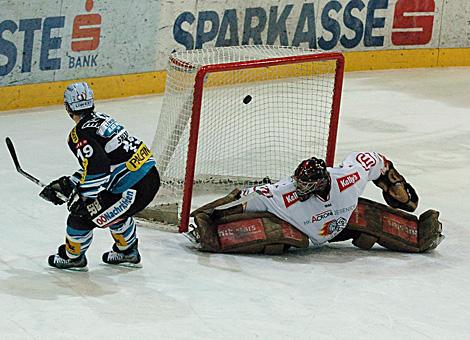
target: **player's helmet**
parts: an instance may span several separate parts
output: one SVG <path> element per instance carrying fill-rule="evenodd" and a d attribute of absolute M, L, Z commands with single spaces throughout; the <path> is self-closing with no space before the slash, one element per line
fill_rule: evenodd
<path fill-rule="evenodd" d="M 295 171 L 293 178 L 296 185 L 296 192 L 300 200 L 304 201 L 311 197 L 314 194 L 319 194 L 323 196 L 322 194 L 329 192 L 331 181 L 330 176 L 327 170 L 324 160 L 313 157 L 301 162 Z"/>
<path fill-rule="evenodd" d="M 67 87 L 64 93 L 64 103 L 68 111 L 79 112 L 83 110 L 92 109 L 94 108 L 93 92 L 89 85 L 85 82 L 80 82 L 71 84 Z"/>

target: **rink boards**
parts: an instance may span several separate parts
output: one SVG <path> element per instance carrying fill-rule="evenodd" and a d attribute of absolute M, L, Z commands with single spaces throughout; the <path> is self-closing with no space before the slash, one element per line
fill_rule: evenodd
<path fill-rule="evenodd" d="M 12 0 L 4 0 L 0 20 L 0 110 L 6 110 L 61 103 L 64 86 L 73 80 L 84 79 L 91 81 L 98 99 L 119 97 L 162 92 L 164 88 L 166 60 L 171 51 L 221 46 L 257 44 L 297 46 L 327 51 L 338 50 L 345 52 L 347 71 L 452 66 L 470 66 L 470 25 L 468 21 L 470 2 L 463 0 L 450 1 L 438 0 L 355 0 L 341 1 L 323 0 L 309 1 L 301 0 L 281 1 L 255 0 L 248 3 L 241 1 L 182 0 L 178 1 L 140 1 L 131 6 L 128 2 L 41 0 L 20 3 Z"/>

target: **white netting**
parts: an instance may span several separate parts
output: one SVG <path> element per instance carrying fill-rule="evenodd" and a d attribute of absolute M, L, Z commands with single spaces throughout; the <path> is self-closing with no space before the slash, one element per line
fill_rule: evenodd
<path fill-rule="evenodd" d="M 335 81 L 336 60 L 318 60 L 298 63 L 294 61 L 296 56 L 318 54 L 319 52 L 297 48 L 265 46 L 241 46 L 188 51 L 172 54 L 168 69 L 165 96 L 152 147 L 162 179 L 162 187 L 154 203 L 177 203 L 181 209 L 182 192 L 185 175 L 194 91 L 195 77 L 201 66 L 277 58 L 292 57 L 292 63 L 266 67 L 261 65 L 255 68 L 208 73 L 204 81 L 195 171 L 195 187 L 211 192 L 221 186 L 225 190 L 238 186 L 250 185 L 267 177 L 274 180 L 291 175 L 300 161 L 311 156 L 326 157 Z"/>

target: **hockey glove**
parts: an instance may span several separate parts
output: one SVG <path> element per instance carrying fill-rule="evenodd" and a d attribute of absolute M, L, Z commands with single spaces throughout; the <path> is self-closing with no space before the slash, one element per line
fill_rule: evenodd
<path fill-rule="evenodd" d="M 92 219 L 98 215 L 102 209 L 99 198 L 95 199 L 87 198 L 81 196 L 78 190 L 74 190 L 68 202 L 67 207 L 71 215 L 82 218 L 87 219 Z"/>
<path fill-rule="evenodd" d="M 414 188 L 407 182 L 403 182 L 394 187 L 390 188 L 388 192 L 383 191 L 383 196 L 385 200 L 388 205 L 394 208 L 401 209 L 405 211 L 412 212 L 416 210 L 418 202 L 418 197 L 416 192 Z M 405 192 L 406 196 L 406 201 L 396 199 L 396 197 L 401 197 L 404 195 L 396 194 L 397 191 Z"/>
<path fill-rule="evenodd" d="M 387 164 L 388 169 L 377 179 L 372 182 L 382 189 L 384 198 L 388 205 L 392 207 L 404 210 L 412 213 L 417 207 L 419 199 L 415 190 L 394 167 L 392 162 L 388 161 Z"/>
<path fill-rule="evenodd" d="M 65 176 L 53 181 L 43 189 L 40 193 L 40 197 L 46 200 L 51 202 L 56 205 L 63 205 L 66 201 L 60 197 L 59 197 L 58 193 L 59 193 L 66 197 L 70 196 L 74 188 L 73 184 L 70 180 L 68 176 Z"/>

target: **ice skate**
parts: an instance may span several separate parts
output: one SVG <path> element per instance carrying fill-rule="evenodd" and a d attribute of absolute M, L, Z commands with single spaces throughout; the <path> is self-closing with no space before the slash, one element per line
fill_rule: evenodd
<path fill-rule="evenodd" d="M 198 230 L 197 227 L 190 223 L 188 232 L 182 234 L 188 239 L 189 239 L 192 244 L 196 245 L 200 245 L 200 235 Z"/>
<path fill-rule="evenodd" d="M 113 250 L 108 252 L 104 253 L 102 257 L 103 262 L 107 264 L 118 265 L 130 267 L 141 267 L 142 265 L 140 264 L 141 258 L 140 254 L 138 250 L 138 240 L 136 240 L 134 244 L 128 249 L 124 251 L 119 250 L 115 244 L 113 246 Z"/>
<path fill-rule="evenodd" d="M 61 269 L 79 271 L 88 271 L 87 264 L 87 259 L 85 255 L 81 255 L 81 256 L 75 259 L 70 259 L 66 254 L 65 245 L 61 245 L 58 250 L 57 254 L 49 256 L 48 261 L 49 265 L 56 268 Z"/>

